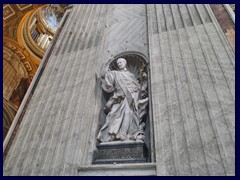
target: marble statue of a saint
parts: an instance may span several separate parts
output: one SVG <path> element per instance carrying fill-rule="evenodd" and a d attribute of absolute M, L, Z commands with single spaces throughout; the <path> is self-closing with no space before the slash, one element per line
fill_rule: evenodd
<path fill-rule="evenodd" d="M 108 65 L 106 65 L 105 70 L 101 72 L 102 87 L 105 92 L 109 93 L 113 93 L 113 94 L 108 101 L 104 109 L 106 113 L 107 111 L 106 121 L 99 133 L 97 138 L 99 142 L 122 141 L 131 140 L 135 140 L 144 141 L 144 122 L 142 122 L 143 115 L 146 114 L 146 107 L 148 103 L 148 99 L 146 96 L 146 73 L 144 73 L 145 83 L 140 84 L 134 74 L 133 74 L 126 69 L 127 61 L 123 58 L 119 58 L 117 61 L 117 65 L 120 70 L 114 70 L 112 71 L 108 69 Z"/>

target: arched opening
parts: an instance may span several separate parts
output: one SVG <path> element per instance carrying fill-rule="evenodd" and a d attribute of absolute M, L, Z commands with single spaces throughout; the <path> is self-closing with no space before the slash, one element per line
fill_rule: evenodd
<path fill-rule="evenodd" d="M 126 52 L 115 56 L 112 60 L 109 61 L 109 69 L 112 71 L 118 71 L 117 61 L 119 58 L 123 58 L 127 61 L 127 65 L 126 67 L 128 71 L 134 75 L 140 85 L 141 91 L 145 91 L 145 97 L 140 97 L 140 100 L 145 98 L 149 98 L 149 83 L 149 75 L 148 70 L 149 70 L 147 58 L 143 55 L 141 53 L 131 52 Z M 143 116 L 139 119 L 140 126 L 143 126 L 144 132 L 144 141 L 143 141 L 147 148 L 147 151 L 146 160 L 141 162 L 150 162 L 154 161 L 153 158 L 153 137 L 151 137 L 153 133 L 153 129 L 152 126 L 150 109 L 149 107 L 151 103 L 151 99 L 147 106 L 144 107 L 144 111 L 146 111 Z M 102 102 L 101 113 L 99 121 L 100 123 L 98 131 L 99 132 L 106 122 L 106 118 L 108 114 L 104 111 L 105 106 L 113 95 L 115 93 L 108 93 L 103 90 L 102 91 Z"/>

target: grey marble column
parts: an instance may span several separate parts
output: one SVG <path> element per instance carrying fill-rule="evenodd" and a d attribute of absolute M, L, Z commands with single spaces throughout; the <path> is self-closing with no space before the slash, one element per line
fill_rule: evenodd
<path fill-rule="evenodd" d="M 155 146 L 157 170 L 157 175 L 234 175 L 235 169 L 235 120 L 234 113 L 235 105 L 234 86 L 235 64 L 234 54 L 230 46 L 215 19 L 208 5 L 169 5 L 166 4 L 162 5 L 147 5 L 149 45 L 151 72 L 151 81 L 153 105 L 153 111 Z"/>

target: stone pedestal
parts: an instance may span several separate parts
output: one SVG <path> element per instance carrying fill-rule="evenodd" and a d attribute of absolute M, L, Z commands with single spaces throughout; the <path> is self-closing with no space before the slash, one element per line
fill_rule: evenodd
<path fill-rule="evenodd" d="M 147 162 L 147 158 L 148 150 L 145 143 L 144 142 L 130 141 L 116 141 L 114 142 L 102 143 L 98 145 L 97 146 L 97 150 L 94 151 L 94 155 L 93 164 L 112 164 L 131 163 L 140 163 Z"/>

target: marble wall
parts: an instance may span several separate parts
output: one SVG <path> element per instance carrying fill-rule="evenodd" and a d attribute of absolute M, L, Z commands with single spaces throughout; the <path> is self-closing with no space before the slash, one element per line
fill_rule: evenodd
<path fill-rule="evenodd" d="M 234 175 L 235 169 L 235 116 L 234 112 L 235 108 L 235 78 L 235 60 L 233 51 L 220 29 L 208 5 L 167 5 L 147 5 L 148 21 L 149 49 L 150 53 L 151 79 L 153 106 L 153 114 L 157 172 L 158 175 Z"/>
<path fill-rule="evenodd" d="M 120 5 L 87 4 L 83 5 L 74 5 L 53 48 L 44 58 L 49 58 L 15 138 L 10 148 L 4 163 L 4 175 L 146 175 L 234 175 L 235 171 L 235 78 L 235 56 L 232 49 L 220 28 L 211 10 L 208 5 L 170 5 L 166 4 L 150 5 Z M 96 144 L 96 137 L 101 107 L 101 90 L 99 86 L 98 75 L 102 63 L 123 52 L 139 52 L 148 58 L 150 65 L 150 77 L 152 106 L 152 131 L 154 138 L 155 159 L 152 163 L 130 164 L 125 166 L 119 165 L 91 165 L 93 151 Z"/>

